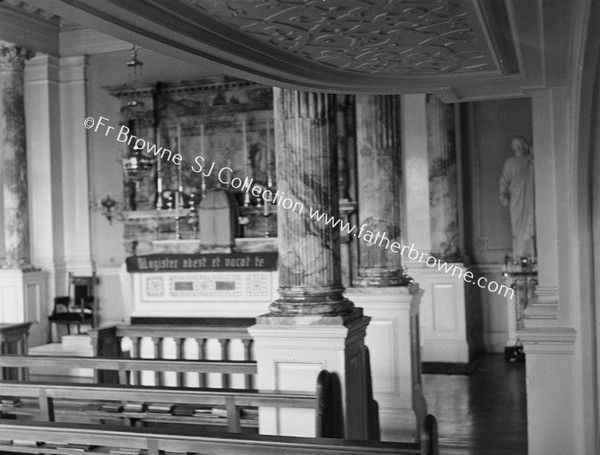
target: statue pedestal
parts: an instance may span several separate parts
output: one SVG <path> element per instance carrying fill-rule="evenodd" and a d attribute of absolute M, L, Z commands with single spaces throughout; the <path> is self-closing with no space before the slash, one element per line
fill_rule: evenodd
<path fill-rule="evenodd" d="M 537 284 L 537 272 L 533 271 L 523 271 L 521 272 L 504 272 L 505 285 L 513 289 L 515 293 L 506 299 L 507 305 L 507 318 L 508 336 L 505 345 L 505 355 L 507 359 L 512 360 L 518 359 L 521 342 L 518 336 L 518 330 L 525 328 L 524 319 L 525 311 L 533 297 L 534 291 Z"/>

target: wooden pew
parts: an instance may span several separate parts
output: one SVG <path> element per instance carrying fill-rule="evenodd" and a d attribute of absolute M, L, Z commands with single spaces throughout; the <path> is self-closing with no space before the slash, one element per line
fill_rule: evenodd
<path fill-rule="evenodd" d="M 307 438 L 259 435 L 219 434 L 200 434 L 182 430 L 175 432 L 156 431 L 144 428 L 102 427 L 81 424 L 75 425 L 68 425 L 45 422 L 16 422 L 0 420 L 0 450 L 15 453 L 31 453 L 58 454 L 73 453 L 55 444 L 77 444 L 90 446 L 90 450 L 83 449 L 78 453 L 103 454 L 111 453 L 110 448 L 120 447 L 139 450 L 150 455 L 163 455 L 167 452 L 172 453 L 192 455 L 206 453 L 217 455 L 280 455 L 284 453 L 288 455 L 358 454 L 369 455 L 438 455 L 437 433 L 435 427 L 435 419 L 428 415 L 429 424 L 424 425 L 430 432 L 422 443 L 405 443 L 345 440 L 325 438 Z M 30 446 L 7 444 L 11 441 L 29 442 Z"/>
<path fill-rule="evenodd" d="M 200 375 L 210 373 L 247 375 L 246 377 L 256 375 L 257 371 L 256 362 L 252 361 L 194 360 L 146 359 L 77 357 L 69 356 L 34 356 L 0 355 L 0 364 L 3 368 L 0 372 L 0 379 L 12 379 L 5 374 L 10 372 L 3 369 L 16 368 L 20 371 L 19 377 L 25 380 L 28 379 L 30 367 L 41 369 L 59 367 L 73 367 L 93 369 L 95 371 L 117 371 L 118 384 L 131 384 L 135 373 L 143 371 L 166 372 L 177 372 L 177 386 L 184 387 L 183 374 L 188 373 L 196 373 Z"/>
<path fill-rule="evenodd" d="M 63 409 L 63 414 L 99 419 L 126 418 L 131 415 L 120 412 L 106 412 L 85 408 L 91 402 L 101 402 L 166 403 L 170 405 L 190 405 L 218 407 L 226 410 L 227 427 L 229 432 L 241 432 L 241 408 L 273 407 L 280 408 L 305 408 L 319 410 L 320 405 L 318 396 L 314 393 L 267 392 L 254 390 L 214 389 L 198 389 L 155 386 L 129 386 L 97 384 L 60 384 L 4 381 L 0 383 L 0 395 L 38 401 L 38 410 L 27 409 L 22 411 L 19 406 L 12 409 L 4 409 L 3 414 L 36 414 L 43 420 L 52 422 L 56 420 L 56 409 Z M 193 419 L 180 419 L 158 413 L 135 413 L 138 421 L 181 422 L 192 423 Z M 206 419 L 198 418 L 198 424 L 208 425 Z M 317 427 L 317 434 L 322 434 L 321 427 Z M 66 404 L 79 401 L 79 405 Z"/>

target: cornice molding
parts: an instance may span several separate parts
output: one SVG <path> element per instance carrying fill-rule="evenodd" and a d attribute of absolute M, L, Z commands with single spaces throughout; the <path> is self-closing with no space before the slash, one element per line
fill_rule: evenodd
<path fill-rule="evenodd" d="M 59 55 L 58 39 L 59 18 L 50 14 L 48 18 L 33 8 L 25 9 L 25 2 L 11 1 L 5 1 L 0 3 L 0 39 L 8 41 L 14 42 L 33 51 L 41 52 L 52 55 Z"/>

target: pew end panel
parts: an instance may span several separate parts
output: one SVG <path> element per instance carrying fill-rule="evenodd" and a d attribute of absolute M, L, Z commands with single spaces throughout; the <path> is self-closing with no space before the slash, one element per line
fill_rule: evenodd
<path fill-rule="evenodd" d="M 121 349 L 121 340 L 118 334 L 118 325 L 105 326 L 107 327 L 93 329 L 88 331 L 91 341 L 94 357 L 111 357 L 115 358 L 122 357 L 123 353 Z M 118 384 L 123 378 L 119 376 L 119 372 L 104 370 L 94 370 L 94 379 L 96 383 L 101 383 Z"/>

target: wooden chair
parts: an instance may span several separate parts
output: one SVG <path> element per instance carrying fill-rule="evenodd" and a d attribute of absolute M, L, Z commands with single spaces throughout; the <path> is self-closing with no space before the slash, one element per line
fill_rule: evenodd
<path fill-rule="evenodd" d="M 63 296 L 55 297 L 53 311 L 49 317 L 50 327 L 54 324 L 67 326 L 67 333 L 71 335 L 71 325 L 77 325 L 77 334 L 81 333 L 81 324 L 89 324 L 93 328 L 96 324 L 96 320 L 97 316 L 95 290 L 98 280 L 94 272 L 91 276 L 76 276 L 69 272 L 69 279 L 68 296 Z M 50 342 L 52 337 L 50 332 Z"/>

